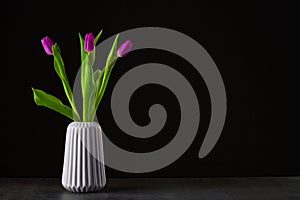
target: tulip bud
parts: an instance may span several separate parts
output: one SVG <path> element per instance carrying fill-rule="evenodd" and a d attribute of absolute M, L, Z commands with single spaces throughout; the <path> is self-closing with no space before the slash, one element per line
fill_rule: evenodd
<path fill-rule="evenodd" d="M 132 48 L 133 45 L 130 40 L 125 41 L 118 49 L 117 52 L 118 57 L 123 57 L 127 55 Z"/>
<path fill-rule="evenodd" d="M 84 49 L 86 52 L 90 52 L 93 51 L 95 46 L 94 45 L 94 37 L 92 33 L 89 33 L 85 35 L 84 45 Z"/>
<path fill-rule="evenodd" d="M 45 51 L 48 55 L 52 55 L 52 49 L 53 43 L 49 37 L 47 36 L 45 36 L 41 41 L 43 47 Z"/>

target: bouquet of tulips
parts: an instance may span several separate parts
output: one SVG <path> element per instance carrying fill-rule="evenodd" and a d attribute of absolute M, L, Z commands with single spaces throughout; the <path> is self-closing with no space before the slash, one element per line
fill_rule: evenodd
<path fill-rule="evenodd" d="M 75 121 L 80 121 L 87 122 L 94 121 L 96 111 L 104 94 L 112 69 L 118 58 L 123 57 L 131 50 L 132 44 L 130 40 L 125 41 L 117 50 L 117 46 L 118 34 L 116 37 L 107 58 L 105 66 L 102 70 L 98 69 L 94 70 L 93 67 L 95 59 L 95 47 L 99 38 L 100 38 L 102 31 L 100 31 L 98 35 L 94 38 L 93 34 L 91 33 L 86 34 L 84 40 L 79 33 L 81 56 L 81 78 L 82 100 L 82 116 L 77 110 L 73 95 L 68 79 L 66 75 L 64 63 L 61 54 L 61 52 L 56 42 L 55 45 L 48 36 L 44 37 L 41 41 L 43 47 L 46 53 L 54 57 L 54 68 L 62 83 L 66 95 L 71 107 L 64 104 L 57 98 L 41 90 L 32 88 L 34 96 L 34 100 L 37 105 L 46 107 L 56 111 Z"/>

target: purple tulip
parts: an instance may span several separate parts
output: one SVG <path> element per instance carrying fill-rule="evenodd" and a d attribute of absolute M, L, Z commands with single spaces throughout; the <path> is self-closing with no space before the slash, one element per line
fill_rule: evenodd
<path fill-rule="evenodd" d="M 118 57 L 123 57 L 127 55 L 132 48 L 133 45 L 131 41 L 129 40 L 126 41 L 118 48 L 117 53 Z"/>
<path fill-rule="evenodd" d="M 48 55 L 52 55 L 52 49 L 53 43 L 51 39 L 47 36 L 45 36 L 41 41 L 43 47 L 45 51 Z"/>
<path fill-rule="evenodd" d="M 92 33 L 89 33 L 85 35 L 84 45 L 84 49 L 86 52 L 90 52 L 93 51 L 95 46 L 94 45 L 94 37 Z"/>

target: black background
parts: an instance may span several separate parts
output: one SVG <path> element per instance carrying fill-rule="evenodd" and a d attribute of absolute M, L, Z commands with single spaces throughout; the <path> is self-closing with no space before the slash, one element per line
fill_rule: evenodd
<path fill-rule="evenodd" d="M 139 89 L 132 98 L 130 105 L 130 111 L 133 118 L 140 125 L 147 124 L 147 106 L 158 102 L 166 106 L 168 113 L 168 121 L 160 134 L 147 141 L 137 141 L 121 132 L 113 120 L 110 109 L 110 94 L 115 83 L 126 71 L 139 64 L 150 62 L 157 62 L 167 64 L 182 73 L 192 84 L 199 98 L 202 117 L 198 134 L 192 145 L 184 155 L 170 166 L 155 172 L 144 174 L 129 174 L 116 171 L 107 167 L 107 177 L 192 177 L 215 176 L 269 176 L 300 175 L 300 141 L 299 120 L 300 102 L 299 37 L 299 20 L 298 7 L 287 3 L 283 4 L 270 1 L 231 2 L 225 1 L 207 3 L 201 2 L 197 5 L 186 1 L 153 1 L 136 3 L 109 1 L 100 1 L 96 3 L 84 2 L 80 4 L 59 2 L 37 3 L 19 2 L 5 3 L 1 16 L 3 21 L 2 27 L 1 106 L 1 140 L 0 176 L 9 177 L 61 177 L 66 127 L 70 120 L 48 109 L 36 106 L 33 101 L 31 87 L 40 88 L 56 96 L 67 103 L 61 84 L 52 66 L 52 58 L 44 53 L 40 43 L 41 38 L 48 35 L 61 46 L 69 80 L 72 84 L 80 64 L 78 33 L 92 32 L 96 34 L 100 29 L 104 30 L 102 40 L 116 33 L 137 27 L 154 26 L 170 28 L 186 34 L 200 43 L 209 53 L 217 65 L 223 78 L 227 92 L 228 108 L 226 123 L 219 141 L 211 153 L 203 159 L 198 159 L 197 155 L 209 121 L 210 104 L 205 84 L 199 74 L 184 60 L 175 55 L 163 51 L 151 50 L 136 51 L 119 61 L 114 69 L 105 95 L 98 112 L 103 129 L 111 130 L 109 137 L 122 148 L 137 152 L 149 151 L 164 146 L 175 134 L 180 114 L 178 108 L 178 103 L 172 93 L 162 86 L 148 85 Z"/>

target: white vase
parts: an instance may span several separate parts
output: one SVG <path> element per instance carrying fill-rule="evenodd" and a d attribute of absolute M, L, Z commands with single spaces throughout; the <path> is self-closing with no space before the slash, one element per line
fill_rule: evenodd
<path fill-rule="evenodd" d="M 73 122 L 69 124 L 67 129 L 64 160 L 62 178 L 62 184 L 64 187 L 66 189 L 73 192 L 92 192 L 99 191 L 105 186 L 106 182 L 105 168 L 103 151 L 102 130 L 99 124 L 95 122 Z"/>

